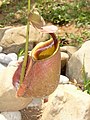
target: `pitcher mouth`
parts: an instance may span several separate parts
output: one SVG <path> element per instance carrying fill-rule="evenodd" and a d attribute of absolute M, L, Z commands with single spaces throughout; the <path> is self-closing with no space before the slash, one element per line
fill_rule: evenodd
<path fill-rule="evenodd" d="M 32 59 L 35 61 L 40 61 L 48 59 L 54 55 L 58 50 L 59 46 L 59 42 L 57 40 L 57 42 L 55 45 L 53 39 L 51 39 L 45 42 L 38 43 L 33 49 L 31 52 Z"/>

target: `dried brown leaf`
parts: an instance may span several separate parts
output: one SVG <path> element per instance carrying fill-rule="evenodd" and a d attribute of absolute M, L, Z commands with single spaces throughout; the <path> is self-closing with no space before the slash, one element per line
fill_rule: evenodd
<path fill-rule="evenodd" d="M 40 29 L 41 29 L 41 26 L 42 28 L 45 24 L 45 22 L 43 18 L 38 14 L 30 12 L 29 16 L 29 20 L 30 22 L 35 28 Z"/>

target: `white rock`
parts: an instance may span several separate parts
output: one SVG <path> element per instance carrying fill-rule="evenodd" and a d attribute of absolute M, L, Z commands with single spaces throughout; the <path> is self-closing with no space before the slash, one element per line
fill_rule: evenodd
<path fill-rule="evenodd" d="M 1 39 L 0 44 L 4 46 L 8 47 L 12 45 L 16 45 L 15 44 L 19 45 L 23 43 L 25 43 L 26 39 L 25 41 L 26 35 L 26 26 L 22 26 L 18 27 L 11 27 L 11 28 L 6 30 L 4 33 L 4 34 Z M 38 41 L 36 42 L 40 41 L 44 41 L 48 39 L 49 39 L 49 35 L 47 34 L 45 34 L 41 33 L 32 26 L 30 26 L 30 35 L 29 39 L 30 37 L 29 41 L 36 41 L 34 42 Z"/>
<path fill-rule="evenodd" d="M 3 53 L 0 53 L 0 62 L 4 64 L 8 64 L 11 60 L 11 58 L 7 57 L 7 55 Z"/>
<path fill-rule="evenodd" d="M 23 97 L 17 97 L 16 94 L 16 90 L 13 85 L 12 83 L 12 79 L 13 75 L 17 68 L 16 66 L 9 66 L 7 67 L 1 71 L 0 72 L 0 112 L 11 111 L 16 111 L 20 110 L 24 108 L 32 101 L 32 97 L 25 98 Z"/>
<path fill-rule="evenodd" d="M 7 53 L 7 57 L 11 58 L 12 61 L 16 61 L 17 59 L 17 54 L 13 53 L 9 53 L 8 55 Z"/>
<path fill-rule="evenodd" d="M 3 49 L 0 45 L 0 54 L 3 50 Z"/>
<path fill-rule="evenodd" d="M 1 113 L 0 116 L 0 120 L 8 120 L 4 117 L 6 116 L 3 116 Z"/>
<path fill-rule="evenodd" d="M 0 62 L 4 64 L 9 64 L 9 62 L 14 61 L 18 60 L 17 59 L 17 55 L 14 53 L 10 53 L 6 55 L 7 54 L 1 53 L 0 54 Z"/>
<path fill-rule="evenodd" d="M 18 62 L 16 61 L 12 61 L 10 62 L 9 62 L 8 66 L 17 66 L 18 64 Z"/>
<path fill-rule="evenodd" d="M 70 59 L 69 59 L 66 69 L 66 74 L 71 80 L 75 80 L 74 79 L 79 83 L 83 83 L 84 79 L 83 74 L 83 64 L 85 68 L 85 72 L 87 79 L 86 77 L 87 80 L 90 79 L 90 40 L 88 41 L 86 41 L 78 51 L 74 53 Z"/>
<path fill-rule="evenodd" d="M 4 61 L 4 59 L 6 55 L 7 54 L 1 53 L 0 54 L 0 61 L 1 63 L 3 59 Z"/>
<path fill-rule="evenodd" d="M 69 78 L 63 75 L 60 75 L 60 82 L 58 83 L 62 83 L 65 84 L 69 83 Z"/>
<path fill-rule="evenodd" d="M 0 63 L 0 71 L 2 71 L 5 67 L 5 66 Z"/>
<path fill-rule="evenodd" d="M 61 48 L 60 46 L 60 51 L 63 52 L 67 52 L 66 46 L 62 46 Z"/>
<path fill-rule="evenodd" d="M 64 59 L 67 60 L 69 59 L 69 55 L 67 53 L 63 52 L 61 52 L 61 59 L 64 60 Z"/>
<path fill-rule="evenodd" d="M 65 52 L 71 57 L 72 54 L 78 50 L 78 48 L 73 46 L 62 46 L 64 47 L 60 47 L 61 52 Z"/>
<path fill-rule="evenodd" d="M 21 113 L 18 111 L 14 112 L 2 112 L 1 115 L 3 115 L 6 119 L 7 120 L 21 120 Z"/>
<path fill-rule="evenodd" d="M 10 29 L 11 26 L 7 26 L 9 27 L 0 28 L 0 42 L 2 38 L 3 38 L 4 34 L 7 29 Z M 2 0 L 0 0 L 0 1 L 1 1 Z"/>
<path fill-rule="evenodd" d="M 73 54 L 74 53 L 78 50 L 78 48 L 73 46 L 66 46 L 67 54 L 71 57 Z"/>
<path fill-rule="evenodd" d="M 43 117 L 39 120 L 90 120 L 90 95 L 85 93 L 80 90 L 76 89 L 78 88 L 73 85 L 67 84 L 63 85 L 59 85 L 55 91 L 49 96 L 49 99 L 47 105 L 43 111 L 42 116 Z"/>

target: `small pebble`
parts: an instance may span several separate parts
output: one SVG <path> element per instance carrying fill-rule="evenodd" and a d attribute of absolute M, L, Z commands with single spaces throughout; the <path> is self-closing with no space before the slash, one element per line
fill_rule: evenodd
<path fill-rule="evenodd" d="M 3 53 L 0 53 L 0 63 L 7 64 L 11 61 L 11 58 L 7 57 L 7 55 Z"/>
<path fill-rule="evenodd" d="M 12 61 L 16 61 L 17 59 L 17 54 L 13 53 L 9 53 L 8 55 L 7 53 L 7 57 L 11 58 Z"/>
<path fill-rule="evenodd" d="M 1 115 L 3 115 L 6 118 L 5 120 L 21 120 L 21 113 L 19 111 L 16 111 L 16 112 L 1 112 Z M 4 120 L 4 119 L 3 120 Z"/>
<path fill-rule="evenodd" d="M 9 62 L 14 61 L 18 60 L 17 59 L 17 55 L 14 53 L 10 53 L 7 55 L 3 53 L 0 53 L 0 63 L 7 64 L 9 64 Z"/>
<path fill-rule="evenodd" d="M 60 82 L 59 83 L 65 84 L 69 83 L 69 78 L 65 77 L 67 76 L 61 75 L 60 76 Z"/>

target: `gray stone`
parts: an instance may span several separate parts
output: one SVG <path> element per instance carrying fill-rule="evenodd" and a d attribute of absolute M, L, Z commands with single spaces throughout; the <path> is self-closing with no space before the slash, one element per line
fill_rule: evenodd
<path fill-rule="evenodd" d="M 14 111 L 16 112 L 2 112 L 1 115 L 3 115 L 6 119 L 7 120 L 21 120 L 21 113 L 18 111 Z"/>
<path fill-rule="evenodd" d="M 47 102 L 46 106 L 43 111 L 42 116 L 40 120 L 90 120 L 90 95 L 85 93 L 80 90 L 78 90 L 74 85 L 68 84 L 64 84 L 66 85 L 59 85 L 57 88 L 49 97 L 48 104 Z"/>
<path fill-rule="evenodd" d="M 83 64 L 85 68 L 85 74 L 87 78 L 87 80 L 90 79 L 90 41 L 86 41 L 88 42 L 85 42 L 79 50 L 73 54 L 71 58 L 69 60 L 67 66 L 66 75 L 72 80 L 76 79 L 78 83 L 83 83 L 84 80 L 83 75 Z"/>

